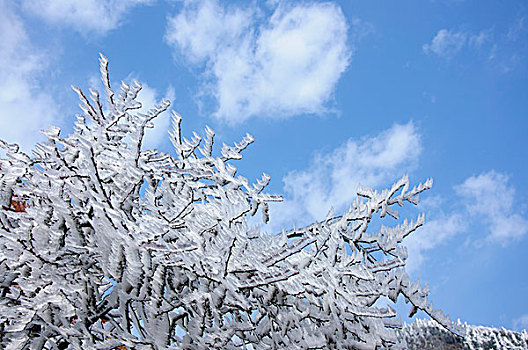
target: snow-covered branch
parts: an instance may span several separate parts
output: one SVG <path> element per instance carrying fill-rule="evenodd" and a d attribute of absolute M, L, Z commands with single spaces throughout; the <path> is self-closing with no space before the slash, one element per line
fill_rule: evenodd
<path fill-rule="evenodd" d="M 357 198 L 343 215 L 329 215 L 324 221 L 275 235 L 250 232 L 246 218 L 261 211 L 265 222 L 269 214 L 268 203 L 283 198 L 263 192 L 271 179 L 266 173 L 254 185 L 238 173 L 231 160 L 242 159 L 242 152 L 255 140 L 249 134 L 232 146 L 223 145 L 219 156 L 214 156 L 214 133 L 208 126 L 203 136 L 196 133 L 189 139 L 182 136 L 180 115 L 174 114 L 171 135 L 175 155 L 142 148 L 143 134 L 153 119 L 169 107 L 169 101 L 164 101 L 146 113 L 132 113 L 140 106 L 136 99 L 142 85 L 123 83 L 117 95 L 110 86 L 107 59 L 101 55 L 101 73 L 107 99 L 104 107 L 97 91 L 91 91 L 88 99 L 80 89 L 74 88 L 80 98 L 83 115 L 78 115 L 72 134 L 62 137 L 58 128 L 46 130 L 47 142 L 37 145 L 31 156 L 20 151 L 16 145 L 0 144 L 6 151 L 6 158 L 0 160 L 0 346 L 4 348 L 67 349 L 153 348 L 236 349 L 245 347 L 302 349 L 398 347 L 396 313 L 391 307 L 380 308 L 375 304 L 381 297 L 396 301 L 401 294 L 417 309 L 421 309 L 452 332 L 463 334 L 463 330 L 432 306 L 427 298 L 428 289 L 411 282 L 405 271 L 406 252 L 402 240 L 424 223 L 424 216 L 392 226 L 382 225 L 378 232 L 369 232 L 369 224 L 374 217 L 399 216 L 393 205 L 418 204 L 418 195 L 432 186 L 431 179 L 410 189 L 409 178 L 403 177 L 390 188 L 380 192 L 360 186 Z"/>

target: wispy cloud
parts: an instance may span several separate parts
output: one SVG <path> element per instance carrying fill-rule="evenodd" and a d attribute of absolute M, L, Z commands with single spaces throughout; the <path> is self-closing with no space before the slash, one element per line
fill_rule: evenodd
<path fill-rule="evenodd" d="M 526 16 L 523 16 L 519 17 L 510 25 L 508 30 L 507 37 L 509 40 L 514 41 L 518 40 L 522 34 L 523 31 L 526 30 Z"/>
<path fill-rule="evenodd" d="M 191 63 L 205 67 L 203 76 L 206 94 L 212 95 L 218 104 L 213 116 L 233 124 L 255 116 L 276 118 L 306 113 L 321 113 L 327 110 L 327 103 L 331 98 L 337 82 L 349 64 L 351 52 L 347 39 L 348 25 L 340 8 L 335 3 L 307 3 L 291 5 L 267 3 L 274 7 L 270 16 L 265 15 L 265 11 L 253 5 L 244 8 L 235 6 L 223 7 L 215 0 L 206 0 L 195 2 L 187 1 L 181 12 L 169 19 L 166 34 L 166 42 L 175 49 L 176 55 L 181 55 Z M 351 24 L 367 30 L 368 26 L 359 21 Z M 359 29 L 354 31 L 359 39 L 363 32 Z"/>
<path fill-rule="evenodd" d="M 493 44 L 488 57 L 490 63 L 494 64 L 498 69 L 504 73 L 508 73 L 516 70 L 517 68 L 526 66 L 525 63 L 528 52 L 526 42 L 527 35 L 526 16 L 524 15 L 518 17 L 510 23 L 505 34 L 499 35 L 499 39 Z"/>
<path fill-rule="evenodd" d="M 389 185 L 399 177 L 410 171 L 414 168 L 421 153 L 421 140 L 417 128 L 410 122 L 403 125 L 397 124 L 377 135 L 360 139 L 350 139 L 341 146 L 327 153 L 318 153 L 312 160 L 309 166 L 305 170 L 291 172 L 283 178 L 286 201 L 273 208 L 271 227 L 275 230 L 280 229 L 281 225 L 287 227 L 291 226 L 291 219 L 295 218 L 301 223 L 323 219 L 332 206 L 336 211 L 342 211 L 350 204 L 355 197 L 358 184 L 374 187 Z"/>
<path fill-rule="evenodd" d="M 489 232 L 486 238 L 489 242 L 496 242 L 506 245 L 528 233 L 528 220 L 524 217 L 516 210 L 515 201 L 515 188 L 508 183 L 509 179 L 507 175 L 491 171 L 475 176 L 471 176 L 460 185 L 455 187 L 457 194 L 466 202 L 465 206 L 468 214 L 478 221 L 486 224 Z"/>
<path fill-rule="evenodd" d="M 294 218 L 297 226 L 323 219 L 332 207 L 338 212 L 343 211 L 355 197 L 358 184 L 376 188 L 385 187 L 402 175 L 413 170 L 416 166 L 422 149 L 420 134 L 412 122 L 402 125 L 396 124 L 389 129 L 375 136 L 349 140 L 341 146 L 327 153 L 317 153 L 306 169 L 291 172 L 283 178 L 285 202 L 273 206 L 270 224 L 263 229 L 269 232 L 279 232 L 281 227 L 290 228 Z M 528 221 L 521 212 L 515 212 L 515 189 L 505 174 L 490 171 L 480 175 L 468 177 L 463 183 L 454 187 L 455 198 L 450 207 L 440 196 L 432 197 L 422 203 L 421 208 L 426 209 L 428 219 L 423 227 L 406 239 L 405 244 L 409 250 L 408 270 L 412 272 L 420 269 L 427 260 L 427 253 L 461 235 L 481 231 L 483 227 L 489 234 L 471 238 L 476 242 L 492 244 L 498 243 L 504 246 L 524 236 L 528 231 Z"/>
<path fill-rule="evenodd" d="M 342 212 L 357 196 L 357 188 L 358 184 L 378 189 L 388 186 L 401 176 L 415 169 L 422 151 L 421 135 L 413 122 L 405 124 L 395 124 L 390 128 L 376 135 L 359 139 L 350 139 L 339 147 L 327 153 L 319 153 L 314 156 L 307 169 L 291 172 L 283 178 L 285 202 L 272 206 L 271 223 L 263 229 L 272 232 L 279 232 L 282 226 L 290 229 L 294 217 L 297 225 L 303 225 L 313 221 L 323 219 L 332 207 L 337 212 Z M 404 240 L 409 252 L 407 270 L 413 272 L 419 270 L 427 260 L 427 253 L 469 229 L 463 212 L 445 211 L 441 208 L 446 205 L 439 196 L 431 197 L 423 202 L 419 208 L 424 208 L 431 218 L 427 220 L 424 226 Z"/>
<path fill-rule="evenodd" d="M 526 36 L 526 16 L 519 16 L 506 26 L 495 26 L 478 32 L 466 30 L 440 29 L 429 43 L 425 43 L 422 47 L 423 52 L 429 55 L 434 55 L 450 61 L 456 56 L 466 52 L 480 55 L 481 62 L 503 73 L 509 73 L 522 66 L 527 54 L 527 47 L 524 43 Z"/>
<path fill-rule="evenodd" d="M 423 46 L 423 51 L 426 53 L 433 53 L 442 57 L 446 57 L 447 58 L 452 57 L 462 49 L 466 43 L 467 37 L 466 33 L 460 32 L 452 32 L 446 29 L 441 29 L 432 40 L 431 43 L 425 44 Z"/>
<path fill-rule="evenodd" d="M 102 35 L 119 26 L 128 11 L 138 5 L 151 2 L 151 0 L 84 0 L 80 1 L 58 0 L 23 0 L 22 5 L 25 10 L 46 21 L 51 23 L 68 26 L 79 32 L 84 34 L 91 33 Z"/>
<path fill-rule="evenodd" d="M 143 141 L 143 148 L 156 148 L 169 139 L 168 132 L 170 124 L 170 114 L 166 112 L 163 113 L 153 120 L 153 128 L 150 128 L 145 131 L 145 137 Z M 163 97 L 157 89 L 150 87 L 147 83 L 142 83 L 142 89 L 138 96 L 138 101 L 142 103 L 142 107 L 136 112 L 141 113 L 146 113 L 150 109 L 159 104 L 162 99 L 167 99 L 174 103 L 175 96 L 174 87 L 169 86 Z"/>
<path fill-rule="evenodd" d="M 513 320 L 512 325 L 513 323 L 513 329 L 517 331 L 528 330 L 528 314 L 525 314 Z"/>
<path fill-rule="evenodd" d="M 445 29 L 440 29 L 429 44 L 428 42 L 422 46 L 423 51 L 428 54 L 434 54 L 446 59 L 450 59 L 457 55 L 461 50 L 467 47 L 473 47 L 477 48 L 483 45 L 483 44 L 488 38 L 486 32 L 482 31 L 477 34 L 472 34 L 465 31 L 457 31 Z"/>
<path fill-rule="evenodd" d="M 424 264 L 427 260 L 426 252 L 446 243 L 452 238 L 464 232 L 469 228 L 464 217 L 461 213 L 456 213 L 445 214 L 441 209 L 433 220 L 426 220 L 424 226 L 409 236 L 405 241 L 405 246 L 407 247 L 409 256 L 407 262 L 407 271 L 411 272 L 418 271 Z"/>
<path fill-rule="evenodd" d="M 59 120 L 57 103 L 41 84 L 39 80 L 41 74 L 48 64 L 48 57 L 33 45 L 20 18 L 16 13 L 14 8 L 4 1 L 0 1 L 0 75 L 3 79 L 0 79 L 0 138 L 8 142 L 20 144 L 24 150 L 29 151 L 35 142 L 43 138 L 38 130 L 47 128 L 52 124 L 57 124 Z"/>
<path fill-rule="evenodd" d="M 480 232 L 484 230 L 484 234 L 470 236 L 476 247 L 486 244 L 498 244 L 505 246 L 521 238 L 528 233 L 528 220 L 523 216 L 521 211 L 515 213 L 515 188 L 509 184 L 509 179 L 507 175 L 492 170 L 476 176 L 470 176 L 462 183 L 454 187 L 455 192 L 454 205 L 448 208 L 442 198 L 433 198 L 422 203 L 432 220 L 427 220 L 424 226 L 405 241 L 409 252 L 409 257 L 407 265 L 409 271 L 419 270 L 427 260 L 426 252 L 447 242 L 458 235 L 473 232 Z"/>

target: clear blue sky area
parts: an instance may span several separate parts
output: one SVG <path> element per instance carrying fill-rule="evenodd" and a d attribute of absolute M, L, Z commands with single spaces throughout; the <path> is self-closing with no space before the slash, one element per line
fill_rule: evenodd
<path fill-rule="evenodd" d="M 76 113 L 80 113 L 71 85 L 100 89 L 98 53 L 108 56 L 113 86 L 136 78 L 144 87 L 140 97 L 145 109 L 165 97 L 172 101 L 172 108 L 183 116 L 184 133 L 201 132 L 207 124 L 216 131 L 218 144 L 238 141 L 247 131 L 257 138 L 238 165 L 241 173 L 254 180 L 264 171 L 272 176 L 270 192 L 284 194 L 284 203 L 271 207 L 271 223 L 261 229 L 271 231 L 324 218 L 331 206 L 339 213 L 353 200 L 358 183 L 382 190 L 407 173 L 414 185 L 433 176 L 434 188 L 423 194 L 420 206 L 401 211 L 411 218 L 425 211 L 427 224 L 407 239 L 410 275 L 430 285 L 435 306 L 468 323 L 521 330 L 528 328 L 528 266 L 527 165 L 528 147 L 528 4 L 524 1 L 447 0 L 425 1 L 247 1 L 63 0 L 0 0 L 0 138 L 29 150 L 41 138 L 38 131 L 54 124 L 69 133 Z M 168 115 L 159 119 L 148 137 L 147 146 L 170 152 Z"/>

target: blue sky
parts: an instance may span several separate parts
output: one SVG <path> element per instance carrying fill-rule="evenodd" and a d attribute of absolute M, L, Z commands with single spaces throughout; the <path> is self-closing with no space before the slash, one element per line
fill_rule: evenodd
<path fill-rule="evenodd" d="M 414 184 L 433 176 L 434 188 L 423 195 L 420 207 L 404 211 L 413 218 L 421 211 L 426 212 L 426 225 L 407 239 L 410 274 L 431 286 L 431 295 L 436 307 L 471 324 L 501 326 L 518 330 L 528 327 L 528 279 L 526 253 L 528 247 L 527 180 L 528 92 L 528 8 L 524 1 L 347 1 L 340 2 L 294 1 L 132 1 L 0 0 L 0 138 L 29 150 L 40 138 L 39 130 L 54 124 L 68 132 L 79 109 L 70 83 L 83 89 L 98 88 L 98 52 L 109 57 L 112 82 L 139 80 L 144 88 L 140 97 L 146 108 L 165 97 L 172 101 L 172 108 L 183 116 L 184 134 L 202 130 L 208 124 L 217 134 L 217 142 L 234 142 L 249 132 L 257 139 L 237 165 L 242 173 L 254 180 L 264 171 L 273 176 L 269 191 L 285 195 L 285 202 L 271 208 L 270 231 L 323 218 L 331 206 L 339 213 L 353 200 L 357 183 L 382 189 L 408 172 Z M 168 113 L 148 135 L 148 146 L 168 151 Z"/>

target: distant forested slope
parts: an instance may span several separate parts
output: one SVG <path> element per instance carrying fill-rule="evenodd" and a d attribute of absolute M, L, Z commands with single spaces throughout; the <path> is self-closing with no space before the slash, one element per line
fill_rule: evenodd
<path fill-rule="evenodd" d="M 465 325 L 467 333 L 465 339 L 457 336 L 441 327 L 435 321 L 418 319 L 412 325 L 405 325 L 400 333 L 400 337 L 404 337 L 407 343 L 408 349 L 502 349 L 528 349 L 528 334 L 525 330 L 521 333 L 508 330 L 504 328 L 496 328 L 480 326 Z"/>

